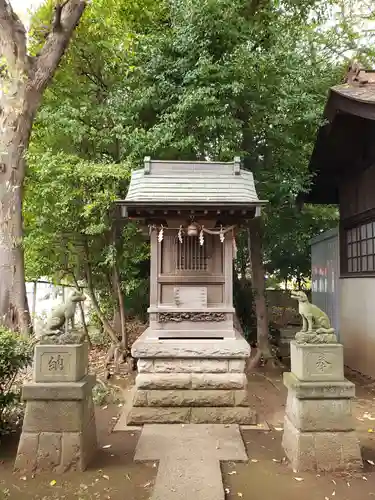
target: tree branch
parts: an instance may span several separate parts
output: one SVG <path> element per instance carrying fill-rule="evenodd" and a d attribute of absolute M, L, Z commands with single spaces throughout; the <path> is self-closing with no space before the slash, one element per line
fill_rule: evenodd
<path fill-rule="evenodd" d="M 6 57 L 5 58 L 9 67 L 7 71 L 11 72 L 20 68 L 24 68 L 28 60 L 27 56 L 26 39 L 26 30 L 23 24 L 12 8 L 8 0 L 0 0 L 0 56 Z"/>
<path fill-rule="evenodd" d="M 32 83 L 34 90 L 41 92 L 45 89 L 52 77 L 67 47 L 75 29 L 88 3 L 88 0 L 66 0 L 58 5 L 55 10 L 55 16 L 52 25 L 52 30 L 47 37 L 45 44 L 35 59 L 33 68 Z"/>
<path fill-rule="evenodd" d="M 52 27 L 53 31 L 59 31 L 57 30 L 61 29 L 61 19 L 62 11 L 64 7 L 68 2 L 70 0 L 66 0 L 61 4 L 57 4 L 54 11 L 55 13 L 54 18 L 52 22 Z"/>

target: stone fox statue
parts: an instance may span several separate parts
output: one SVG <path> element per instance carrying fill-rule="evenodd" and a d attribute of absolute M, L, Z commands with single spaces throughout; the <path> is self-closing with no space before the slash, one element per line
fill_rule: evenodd
<path fill-rule="evenodd" d="M 326 313 L 316 306 L 310 303 L 305 293 L 301 291 L 291 291 L 291 297 L 298 300 L 299 306 L 299 313 L 302 317 L 303 323 L 302 332 L 305 333 L 329 334 L 333 334 L 335 333 L 334 329 L 330 326 L 330 321 Z"/>
<path fill-rule="evenodd" d="M 47 320 L 46 327 L 47 331 L 53 331 L 57 332 L 59 330 L 65 325 L 65 330 L 67 333 L 68 327 L 68 322 L 70 321 L 73 329 L 74 327 L 74 319 L 76 308 L 78 302 L 82 302 L 86 299 L 85 295 L 77 290 L 75 290 L 67 299 L 64 303 L 60 305 L 53 309 L 50 315 Z"/>

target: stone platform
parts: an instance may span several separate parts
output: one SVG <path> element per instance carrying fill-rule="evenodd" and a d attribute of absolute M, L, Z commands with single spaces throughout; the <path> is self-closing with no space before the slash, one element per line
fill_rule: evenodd
<path fill-rule="evenodd" d="M 220 465 L 220 461 L 239 461 L 244 462 L 248 460 L 241 434 L 237 425 L 186 425 L 145 425 L 138 442 L 134 460 L 140 462 L 154 460 L 159 460 L 159 465 L 156 481 L 151 500 L 189 500 L 193 498 L 197 500 L 224 500 L 225 496 Z"/>
<path fill-rule="evenodd" d="M 127 425 L 137 425 L 157 423 L 234 423 L 246 425 L 256 424 L 256 413 L 250 409 L 247 394 L 247 381 L 245 373 L 245 362 L 250 353 L 250 347 L 240 334 L 231 339 L 187 340 L 160 340 L 143 335 L 133 344 L 132 355 L 138 358 L 138 372 L 133 402 L 127 418 Z"/>
<path fill-rule="evenodd" d="M 285 415 L 283 441 L 283 448 L 294 470 L 299 471 L 309 470 L 326 471 L 352 470 L 362 467 L 362 461 L 359 443 L 355 431 L 355 423 L 352 414 L 351 402 L 355 394 L 355 385 L 344 378 L 343 367 L 343 346 L 339 344 L 297 344 L 294 340 L 291 344 L 291 373 L 284 373 L 284 384 L 288 389 L 288 395 Z"/>
<path fill-rule="evenodd" d="M 24 473 L 49 472 L 62 473 L 69 470 L 85 470 L 97 449 L 97 441 L 94 406 L 92 398 L 92 389 L 95 384 L 95 376 L 87 374 L 88 358 L 87 345 L 36 345 L 33 382 L 23 384 L 22 398 L 26 403 L 24 420 L 14 469 Z"/>

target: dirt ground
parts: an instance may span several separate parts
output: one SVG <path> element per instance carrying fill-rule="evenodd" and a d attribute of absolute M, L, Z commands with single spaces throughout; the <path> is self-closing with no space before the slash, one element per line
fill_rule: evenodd
<path fill-rule="evenodd" d="M 140 433 L 112 433 L 112 429 L 123 408 L 113 404 L 97 409 L 96 414 L 99 448 L 97 455 L 89 469 L 82 473 L 74 472 L 69 472 L 63 475 L 40 474 L 33 478 L 29 476 L 24 476 L 12 472 L 19 436 L 14 434 L 2 441 L 0 448 L 0 499 L 29 500 L 98 500 L 125 500 L 149 500 L 157 470 L 157 464 L 134 464 L 133 459 L 134 450 Z"/>
<path fill-rule="evenodd" d="M 247 500 L 316 500 L 363 500 L 367 498 L 375 498 L 375 388 L 373 382 L 360 377 L 353 373 L 347 373 L 348 378 L 356 383 L 357 398 L 354 405 L 353 412 L 357 422 L 358 435 L 361 442 L 364 465 L 363 471 L 353 474 L 334 474 L 294 473 L 286 462 L 281 445 L 283 420 L 286 391 L 282 384 L 281 374 L 276 371 L 270 373 L 262 372 L 249 376 L 249 388 L 251 397 L 262 419 L 266 420 L 271 428 L 270 432 L 252 431 L 242 432 L 249 459 L 247 464 L 233 463 L 222 464 L 223 477 L 228 500 L 242 499 Z"/>
<path fill-rule="evenodd" d="M 246 500 L 336 500 L 361 500 L 375 496 L 375 384 L 351 372 L 348 377 L 357 384 L 357 398 L 353 408 L 365 463 L 363 471 L 355 474 L 318 475 L 311 473 L 294 473 L 285 461 L 281 445 L 283 416 L 286 392 L 282 384 L 281 371 L 273 370 L 249 375 L 249 390 L 253 405 L 257 410 L 261 421 L 267 421 L 271 428 L 270 432 L 256 431 L 245 431 L 243 435 L 249 458 L 249 463 L 224 463 L 222 468 L 227 500 L 242 498 Z M 132 460 L 139 432 L 112 433 L 112 429 L 123 408 L 118 403 L 97 408 L 97 425 L 100 450 L 89 469 L 83 473 L 67 473 L 62 476 L 41 474 L 33 478 L 13 473 L 12 469 L 19 436 L 15 433 L 1 442 L 0 451 L 0 499 L 29 500 L 94 500 L 98 499 L 127 500 L 146 500 L 150 498 L 157 470 L 158 463 L 136 464 Z"/>

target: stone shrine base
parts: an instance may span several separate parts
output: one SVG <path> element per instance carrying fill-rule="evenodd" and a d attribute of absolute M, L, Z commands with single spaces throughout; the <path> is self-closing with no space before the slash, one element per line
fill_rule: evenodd
<path fill-rule="evenodd" d="M 92 388 L 95 383 L 95 377 L 88 375 L 79 382 L 65 382 L 27 383 L 23 385 L 22 397 L 26 402 L 25 414 L 21 436 L 14 468 L 25 473 L 32 473 L 46 471 L 60 473 L 70 470 L 84 471 L 97 449 L 97 441 L 94 408 L 92 397 Z"/>
<path fill-rule="evenodd" d="M 294 340 L 291 344 L 291 373 L 284 373 L 284 384 L 288 390 L 288 394 L 285 415 L 283 440 L 282 445 L 294 471 L 314 470 L 319 471 L 337 471 L 358 469 L 362 467 L 362 461 L 359 441 L 355 432 L 355 423 L 352 414 L 352 400 L 355 394 L 355 385 L 344 378 L 343 369 L 343 346 L 339 344 L 297 344 Z"/>
<path fill-rule="evenodd" d="M 247 381 L 245 373 L 245 363 L 250 354 L 250 347 L 241 335 L 237 334 L 235 338 L 228 339 L 190 340 L 161 340 L 147 337 L 147 331 L 133 344 L 132 355 L 138 358 L 138 372 L 133 402 L 127 417 L 127 425 L 139 425 L 157 423 L 235 423 L 245 425 L 256 424 L 256 414 L 249 406 L 247 394 Z"/>

